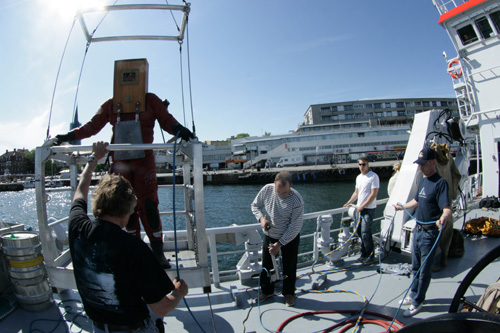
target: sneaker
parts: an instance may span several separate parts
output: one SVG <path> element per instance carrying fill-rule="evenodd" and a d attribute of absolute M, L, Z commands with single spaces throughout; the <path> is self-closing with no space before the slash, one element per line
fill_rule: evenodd
<path fill-rule="evenodd" d="M 365 257 L 359 257 L 357 260 L 358 263 L 363 263 L 368 259 Z"/>
<path fill-rule="evenodd" d="M 407 296 L 407 297 L 399 301 L 399 304 L 402 305 L 411 305 L 413 301 L 413 299 L 409 296 Z"/>
<path fill-rule="evenodd" d="M 415 315 L 420 312 L 422 308 L 422 304 L 421 304 L 417 306 L 412 305 L 404 312 L 403 316 L 406 317 L 410 317 Z"/>
<path fill-rule="evenodd" d="M 266 294 L 261 292 L 258 297 L 257 297 L 253 300 L 256 302 L 264 302 L 264 301 L 274 295 L 272 294 Z"/>
<path fill-rule="evenodd" d="M 289 307 L 291 307 L 295 305 L 295 297 L 296 296 L 288 294 L 290 295 L 284 295 L 285 301 L 285 305 Z"/>
<path fill-rule="evenodd" d="M 372 263 L 374 262 L 374 256 L 371 256 L 367 257 L 361 257 L 356 260 L 358 261 L 356 262 L 365 264 Z"/>

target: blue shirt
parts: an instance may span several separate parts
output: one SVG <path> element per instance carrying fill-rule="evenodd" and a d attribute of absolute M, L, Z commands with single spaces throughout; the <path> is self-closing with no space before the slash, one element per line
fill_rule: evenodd
<path fill-rule="evenodd" d="M 415 199 L 418 203 L 418 208 L 415 216 L 418 221 L 425 222 L 431 222 L 439 220 L 445 207 L 450 205 L 448 197 L 448 185 L 445 179 L 441 177 L 438 173 L 434 173 L 432 176 L 423 178 L 419 185 L 419 187 Z"/>

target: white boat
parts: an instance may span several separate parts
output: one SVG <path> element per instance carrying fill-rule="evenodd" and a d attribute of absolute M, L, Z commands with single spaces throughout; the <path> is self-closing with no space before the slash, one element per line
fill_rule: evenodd
<path fill-rule="evenodd" d="M 25 189 L 30 188 L 35 188 L 35 181 L 33 177 L 25 177 L 27 178 L 23 181 L 23 185 Z"/>
<path fill-rule="evenodd" d="M 259 224 L 218 228 L 205 228 L 202 158 L 202 145 L 198 141 L 181 145 L 179 158 L 183 160 L 184 175 L 192 169 L 193 183 L 187 178 L 176 186 L 184 191 L 185 210 L 174 213 L 186 219 L 187 230 L 178 231 L 176 261 L 167 272 L 173 278 L 178 272 L 191 288 L 186 302 L 163 319 L 166 330 L 178 332 L 217 331 L 221 332 L 248 331 L 313 332 L 352 328 L 369 332 L 401 329 L 405 332 L 427 331 L 470 332 L 499 332 L 500 322 L 498 315 L 481 312 L 461 313 L 461 302 L 475 303 L 484 292 L 486 287 L 497 281 L 500 268 L 500 243 L 498 239 L 481 235 L 465 235 L 463 258 L 450 258 L 447 267 L 434 274 L 423 310 L 412 318 L 403 318 L 399 300 L 404 298 L 412 280 L 404 275 L 378 273 L 375 265 L 357 265 L 356 244 L 349 239 L 338 237 L 340 229 L 330 230 L 331 220 L 339 220 L 348 209 L 344 207 L 305 214 L 305 223 L 317 224 L 316 231 L 301 238 L 312 238 L 311 247 L 302 251 L 296 304 L 292 311 L 283 304 L 282 296 L 274 295 L 274 301 L 261 304 L 252 301 L 258 294 L 256 275 L 260 272 L 261 233 Z M 456 123 L 446 118 L 439 109 L 417 114 L 399 176 L 390 198 L 379 200 L 377 204 L 386 206 L 383 216 L 377 216 L 382 232 L 376 235 L 380 272 L 387 266 L 410 262 L 412 228 L 408 214 L 395 214 L 392 203 L 405 202 L 414 195 L 418 173 L 414 160 L 421 148 L 432 141 L 439 143 L 443 140 L 438 134 L 451 130 L 457 137 L 472 133 L 480 136 L 482 173 L 468 176 L 469 152 L 466 140 L 454 160 L 464 176 L 461 180 L 462 195 L 454 202 L 454 229 L 461 230 L 466 220 L 483 216 L 499 220 L 499 211 L 478 209 L 481 197 L 499 196 L 499 146 L 500 104 L 496 93 L 500 85 L 500 30 L 498 22 L 500 2 L 492 0 L 446 1 L 433 0 L 441 15 L 440 22 L 449 34 L 457 50 L 457 59 L 451 59 L 448 67 L 461 109 L 461 121 Z M 50 229 L 67 222 L 67 217 L 49 222 L 45 204 L 44 164 L 50 159 L 67 161 L 71 171 L 70 181 L 73 190 L 77 184 L 76 171 L 87 159 L 73 152 L 84 154 L 91 152 L 91 146 L 53 146 L 48 142 L 36 150 L 36 190 L 39 231 L 49 283 L 58 293 L 53 295 L 57 302 L 47 310 L 33 314 L 19 308 L 1 321 L 2 330 L 6 332 L 26 331 L 34 328 L 45 331 L 52 330 L 55 324 L 47 320 L 57 320 L 68 329 L 89 332 L 92 327 L 78 300 L 69 251 L 59 249 Z M 110 145 L 109 150 L 131 149 L 174 149 L 172 144 L 129 145 Z M 241 253 L 241 258 L 233 271 L 220 272 L 218 262 L 235 253 Z M 221 241 L 246 245 L 244 250 L 218 254 L 216 244 Z M 164 232 L 165 252 L 172 255 L 174 232 Z M 461 31 L 470 25 L 477 39 L 460 39 Z M 344 234 L 352 232 L 352 225 L 347 221 L 341 228 Z M 491 27 L 490 35 L 484 33 L 486 22 Z M 161 212 L 168 216 L 174 212 Z"/>

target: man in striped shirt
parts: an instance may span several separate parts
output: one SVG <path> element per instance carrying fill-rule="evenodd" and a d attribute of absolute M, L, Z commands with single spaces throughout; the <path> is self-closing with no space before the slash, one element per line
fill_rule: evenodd
<path fill-rule="evenodd" d="M 282 293 L 284 296 L 286 306 L 293 306 L 295 303 L 295 285 L 298 250 L 300 239 L 300 233 L 303 223 L 304 206 L 302 197 L 296 190 L 291 187 L 292 183 L 292 175 L 288 172 L 281 172 L 276 175 L 274 183 L 265 185 L 259 192 L 251 205 L 252 212 L 256 218 L 260 223 L 265 235 L 262 253 L 262 264 L 263 268 L 260 279 L 261 292 L 259 297 L 259 301 L 263 301 L 273 295 L 274 291 L 274 286 L 269 277 L 269 273 L 273 267 L 271 256 L 276 256 L 281 250 L 284 276 Z"/>

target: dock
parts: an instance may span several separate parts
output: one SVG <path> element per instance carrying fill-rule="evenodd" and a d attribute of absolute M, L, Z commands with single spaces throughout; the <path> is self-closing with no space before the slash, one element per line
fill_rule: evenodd
<path fill-rule="evenodd" d="M 291 173 L 293 178 L 294 183 L 332 182 L 335 181 L 354 180 L 360 174 L 357 162 L 353 163 L 332 165 L 308 165 L 283 167 L 279 168 L 275 167 L 271 168 L 255 168 L 239 170 L 222 170 L 204 171 L 204 185 L 231 185 L 254 184 L 261 184 L 272 183 L 276 174 L 282 171 L 287 171 Z M 381 179 L 389 179 L 393 173 L 392 165 L 398 161 L 385 161 L 371 162 L 370 165 L 371 170 L 378 174 Z M 172 184 L 172 173 L 166 173 L 164 174 L 157 174 L 158 184 Z M 182 175 L 176 175 L 176 183 L 181 183 L 183 180 Z"/>
<path fill-rule="evenodd" d="M 357 162 L 352 163 L 339 164 L 331 165 L 327 164 L 315 165 L 308 165 L 265 168 L 254 168 L 239 170 L 219 170 L 203 171 L 204 185 L 233 185 L 256 184 L 263 184 L 272 183 L 276 174 L 282 171 L 287 171 L 292 173 L 294 183 L 331 182 L 338 181 L 354 181 L 359 174 L 359 170 Z M 392 166 L 398 161 L 392 160 L 387 161 L 382 161 L 370 162 L 370 169 L 376 173 L 380 179 L 389 179 L 393 173 Z M 20 181 L 16 183 L 0 183 L 0 192 L 5 191 L 19 191 L 24 189 L 23 185 Z M 173 173 L 157 173 L 157 180 L 159 185 L 168 185 L 173 184 Z M 176 183 L 183 183 L 183 175 L 176 174 Z M 60 179 L 64 186 L 69 186 L 69 179 Z M 100 175 L 93 178 L 92 184 L 95 184 L 100 180 Z M 473 162 L 470 167 L 474 166 Z"/>

